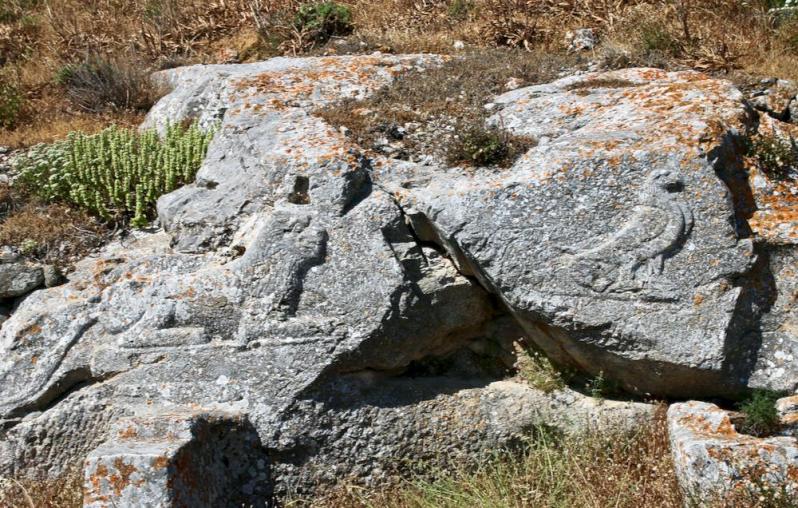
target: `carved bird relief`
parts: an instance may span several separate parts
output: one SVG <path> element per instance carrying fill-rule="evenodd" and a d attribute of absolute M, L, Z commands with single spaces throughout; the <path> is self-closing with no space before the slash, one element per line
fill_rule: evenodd
<path fill-rule="evenodd" d="M 670 301 L 678 299 L 678 294 L 659 276 L 663 273 L 665 259 L 679 250 L 693 229 L 693 217 L 691 208 L 679 197 L 685 185 L 675 170 L 661 169 L 649 176 L 641 192 L 641 203 L 633 208 L 632 215 L 621 229 L 594 243 L 595 247 L 579 250 L 568 248 L 563 249 L 567 254 L 566 265 L 572 277 L 577 284 L 597 292 L 633 296 L 642 292 L 643 299 Z"/>

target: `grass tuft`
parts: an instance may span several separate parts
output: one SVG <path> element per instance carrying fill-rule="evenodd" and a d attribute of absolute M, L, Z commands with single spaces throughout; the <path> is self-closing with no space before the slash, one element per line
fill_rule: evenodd
<path fill-rule="evenodd" d="M 547 393 L 565 388 L 568 382 L 572 378 L 571 373 L 556 368 L 552 362 L 544 355 L 538 351 L 525 345 L 516 344 L 516 354 L 517 358 L 515 366 L 519 377 L 535 388 Z"/>
<path fill-rule="evenodd" d="M 460 127 L 459 132 L 447 148 L 446 161 L 451 165 L 465 164 L 477 167 L 495 166 L 508 167 L 521 155 L 534 146 L 535 142 L 530 138 L 515 136 L 497 127 L 486 127 L 480 124 Z"/>
<path fill-rule="evenodd" d="M 655 506 L 665 508 L 683 507 L 671 461 L 663 409 L 656 423 L 641 426 L 640 430 L 631 434 L 595 432 L 581 435 L 558 437 L 547 431 L 536 432 L 520 450 L 498 452 L 475 467 L 461 466 L 446 470 L 435 470 L 424 476 L 402 482 L 397 485 L 369 490 L 343 486 L 335 490 L 325 498 L 312 503 L 316 507 L 451 508 L 494 507 L 587 508 Z"/>
<path fill-rule="evenodd" d="M 67 95 L 74 104 L 88 112 L 97 113 L 109 110 L 124 110 L 147 111 L 161 95 L 157 88 L 151 83 L 147 69 L 133 63 L 120 60 L 111 60 L 97 56 L 90 56 L 82 62 L 65 66 L 56 75 L 56 82 L 65 87 Z"/>

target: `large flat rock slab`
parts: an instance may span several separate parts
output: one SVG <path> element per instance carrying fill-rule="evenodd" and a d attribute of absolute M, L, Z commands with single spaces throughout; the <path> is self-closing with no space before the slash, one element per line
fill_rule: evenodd
<path fill-rule="evenodd" d="M 518 135 L 534 136 L 540 142 L 506 172 L 450 170 L 425 178 L 388 167 L 378 180 L 392 189 L 423 238 L 443 244 L 464 272 L 472 274 L 503 300 L 534 340 L 559 362 L 596 374 L 603 371 L 636 392 L 662 395 L 713 394 L 735 390 L 748 374 L 730 356 L 741 339 L 732 332 L 742 291 L 738 280 L 750 271 L 756 259 L 751 240 L 740 226 L 728 181 L 742 174 L 742 136 L 755 125 L 753 114 L 733 85 L 694 72 L 672 73 L 649 69 L 633 69 L 601 74 L 588 74 L 510 92 L 493 101 L 499 110 L 490 120 Z"/>

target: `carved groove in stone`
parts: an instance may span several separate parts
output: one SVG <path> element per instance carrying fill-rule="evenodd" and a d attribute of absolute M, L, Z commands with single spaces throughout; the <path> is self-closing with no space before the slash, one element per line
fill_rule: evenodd
<path fill-rule="evenodd" d="M 672 256 L 680 250 L 693 229 L 693 215 L 691 209 L 679 196 L 685 187 L 683 181 L 675 171 L 665 169 L 654 172 L 648 179 L 641 192 L 641 203 L 634 207 L 630 218 L 621 229 L 602 240 L 594 247 L 576 251 L 565 249 L 572 252 L 566 259 L 566 265 L 572 273 L 573 280 L 581 286 L 612 297 L 631 298 L 639 295 L 645 299 L 661 301 L 674 301 L 679 299 L 668 281 L 662 278 L 665 259 Z"/>

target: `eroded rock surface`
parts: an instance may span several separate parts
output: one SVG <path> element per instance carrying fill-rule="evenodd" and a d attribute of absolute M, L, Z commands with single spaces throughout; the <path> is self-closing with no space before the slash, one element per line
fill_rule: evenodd
<path fill-rule="evenodd" d="M 157 207 L 165 230 L 109 246 L 99 257 L 81 261 L 67 284 L 31 294 L 0 329 L 0 472 L 55 474 L 109 440 L 119 419 L 190 409 L 246 414 L 270 459 L 277 492 L 303 491 L 350 475 L 376 482 L 402 461 L 477 454 L 513 443 L 534 425 L 548 423 L 565 429 L 612 421 L 619 425 L 651 416 L 650 405 L 596 402 L 570 391 L 551 397 L 508 378 L 505 358 L 520 337 L 533 340 L 560 364 L 622 382 L 626 389 L 660 395 L 723 395 L 741 390 L 753 382 L 759 351 L 784 338 L 780 313 L 765 330 L 763 300 L 774 296 L 761 281 L 775 278 L 769 259 L 755 249 L 736 185 L 748 190 L 739 140 L 757 125 L 757 117 L 732 85 L 697 74 L 640 69 L 570 78 L 548 85 L 515 90 L 494 101 L 502 107 L 491 120 L 519 134 L 536 136 L 541 142 L 509 169 L 499 172 L 423 166 L 370 155 L 312 114 L 314 108 L 336 100 L 367 95 L 409 68 L 438 65 L 437 56 L 379 56 L 274 60 L 258 64 L 190 67 L 160 74 L 175 89 L 152 110 L 146 125 L 161 126 L 191 117 L 218 129 L 196 183 L 161 198 Z M 787 370 L 776 381 L 786 387 L 797 379 Z"/>
<path fill-rule="evenodd" d="M 746 385 L 759 344 L 745 327 L 756 319 L 744 308 L 745 280 L 758 260 L 744 218 L 738 214 L 731 184 L 743 174 L 741 137 L 756 127 L 756 118 L 733 85 L 695 73 L 667 73 L 656 70 L 627 70 L 609 73 L 583 75 L 511 92 L 493 101 L 504 107 L 491 120 L 517 134 L 537 137 L 541 142 L 507 171 L 497 173 L 450 170 L 420 177 L 410 172 L 403 180 L 393 166 L 380 171 L 380 181 L 395 192 L 421 239 L 443 244 L 463 272 L 473 276 L 505 302 L 528 334 L 554 359 L 595 375 L 602 371 L 632 391 L 670 396 L 730 394 Z"/>
<path fill-rule="evenodd" d="M 764 486 L 772 493 L 778 493 L 785 502 L 798 494 L 798 440 L 788 437 L 775 437 L 762 439 L 740 434 L 736 431 L 727 412 L 710 403 L 692 401 L 672 405 L 668 412 L 669 431 L 676 472 L 687 499 L 708 503 L 726 500 L 733 496 L 759 494 Z"/>
<path fill-rule="evenodd" d="M 256 431 L 243 415 L 183 410 L 121 419 L 112 428 L 109 441 L 90 453 L 85 463 L 84 507 L 101 508 L 108 506 L 164 507 L 169 506 L 260 507 L 271 506 L 271 481 L 268 458 Z"/>
<path fill-rule="evenodd" d="M 41 266 L 37 266 L 19 261 L 21 262 L 4 263 L 0 263 L 0 299 L 11 299 L 25 295 L 38 288 L 44 285 L 45 279 L 43 270 Z"/>

